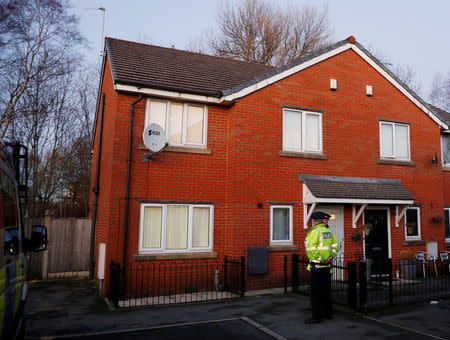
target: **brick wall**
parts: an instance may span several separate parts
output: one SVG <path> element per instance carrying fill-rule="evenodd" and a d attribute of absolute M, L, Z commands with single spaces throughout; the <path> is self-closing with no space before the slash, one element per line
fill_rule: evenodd
<path fill-rule="evenodd" d="M 449 205 L 449 188 L 450 177 L 430 161 L 433 155 L 440 150 L 439 126 L 351 49 L 240 99 L 230 107 L 208 106 L 208 147 L 212 154 L 194 154 L 163 151 L 150 162 L 143 162 L 143 150 L 139 148 L 144 127 L 145 99 L 135 106 L 133 137 L 128 246 L 128 262 L 138 251 L 139 219 L 140 199 L 195 201 L 214 201 L 214 251 L 218 253 L 219 262 L 225 255 L 244 256 L 248 246 L 268 246 L 270 236 L 270 210 L 269 201 L 294 202 L 293 209 L 294 226 L 293 239 L 299 253 L 304 254 L 303 241 L 307 231 L 303 227 L 302 185 L 297 174 L 305 174 L 402 179 L 402 183 L 416 198 L 415 202 L 421 204 L 422 239 L 439 241 L 439 249 L 445 248 L 443 223 L 432 223 L 432 217 L 443 214 L 443 197 Z M 121 261 L 122 247 L 128 128 L 130 104 L 138 97 L 113 92 L 110 68 L 107 62 L 102 89 L 106 94 L 105 114 L 96 249 L 99 242 L 107 242 L 107 264 L 113 259 Z M 286 157 L 278 155 L 282 148 L 282 104 L 322 110 L 323 153 L 327 156 L 326 160 Z M 410 122 L 410 149 L 414 166 L 406 166 L 379 164 L 379 118 Z M 269 252 L 269 276 L 249 276 L 248 286 L 256 289 L 279 279 L 282 269 L 284 252 Z M 355 230 L 351 226 L 351 205 L 345 205 L 345 253 L 350 254 L 362 251 L 362 243 L 349 241 Z M 404 248 L 404 227 L 396 228 L 393 213 L 395 208 L 391 205 L 390 213 L 393 258 Z M 329 87 L 330 78 L 337 79 L 338 91 L 331 91 Z M 366 84 L 373 86 L 373 97 L 367 97 L 365 93 Z M 414 246 L 418 250 L 425 250 L 423 246 Z M 361 219 L 356 231 L 361 231 Z M 94 165 L 96 151 L 94 142 Z"/>

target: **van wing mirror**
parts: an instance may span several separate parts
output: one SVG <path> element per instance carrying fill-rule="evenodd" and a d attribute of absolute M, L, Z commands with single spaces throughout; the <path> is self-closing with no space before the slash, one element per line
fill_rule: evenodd
<path fill-rule="evenodd" d="M 47 236 L 47 229 L 45 226 L 41 225 L 35 225 L 32 227 L 31 238 L 31 250 L 36 252 L 46 250 L 48 241 Z"/>
<path fill-rule="evenodd" d="M 5 255 L 7 254 L 11 255 L 15 255 L 19 254 L 19 229 L 15 228 L 11 229 L 6 229 L 5 232 L 5 238 L 4 251 Z"/>

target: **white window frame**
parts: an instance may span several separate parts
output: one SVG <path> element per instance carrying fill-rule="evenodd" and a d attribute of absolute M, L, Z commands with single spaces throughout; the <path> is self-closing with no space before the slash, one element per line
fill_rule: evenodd
<path fill-rule="evenodd" d="M 450 134 L 441 134 L 441 162 L 443 167 L 450 167 L 450 162 L 446 163 L 444 161 L 444 150 L 443 139 L 446 138 L 450 139 Z"/>
<path fill-rule="evenodd" d="M 410 133 L 410 128 L 409 124 L 400 123 L 384 121 L 383 120 L 379 122 L 379 138 L 380 156 L 381 158 L 388 159 L 407 160 L 407 161 L 411 160 L 411 156 Z M 408 157 L 406 158 L 401 158 L 396 155 L 397 154 L 396 149 L 396 134 L 395 132 L 396 126 L 400 126 L 407 127 L 408 131 L 407 137 L 408 153 Z M 392 131 L 393 137 L 392 135 L 393 149 L 393 155 L 385 155 L 383 154 L 382 145 L 382 125 L 391 125 L 392 127 Z"/>
<path fill-rule="evenodd" d="M 420 207 L 408 207 L 406 212 L 405 213 L 404 218 L 405 236 L 405 240 L 416 240 L 421 239 L 421 222 Z M 410 236 L 408 236 L 407 231 L 407 211 L 410 210 L 414 210 L 412 209 L 417 210 L 417 227 L 418 235 Z"/>
<path fill-rule="evenodd" d="M 213 251 L 213 229 L 214 223 L 213 219 L 214 215 L 214 205 L 190 204 L 164 204 L 142 203 L 140 209 L 139 234 L 139 245 L 138 250 L 139 254 L 162 253 L 178 253 L 201 252 Z M 187 249 L 166 249 L 166 230 L 167 208 L 170 206 L 177 206 L 188 207 L 188 216 Z M 145 207 L 162 207 L 162 219 L 161 242 L 161 248 L 143 248 L 143 236 L 144 214 Z M 209 225 L 209 245 L 206 247 L 193 247 L 192 244 L 193 216 L 193 208 L 210 208 Z"/>
<path fill-rule="evenodd" d="M 288 205 L 271 205 L 270 208 L 270 244 L 273 245 L 288 244 L 292 244 L 293 242 L 293 211 L 292 206 Z M 277 208 L 285 209 L 289 209 L 289 239 L 287 240 L 274 240 L 273 237 L 273 210 Z"/>
<path fill-rule="evenodd" d="M 282 129 L 282 147 L 283 151 L 293 152 L 316 153 L 323 153 L 323 142 L 322 119 L 322 113 L 304 110 L 293 109 L 289 108 L 283 108 Z M 302 125 L 302 131 L 298 132 L 301 134 L 301 149 L 289 148 L 285 147 L 285 133 L 284 129 L 285 125 L 285 114 L 287 111 L 296 112 L 301 115 Z M 319 137 L 318 135 L 319 143 L 319 150 L 310 150 L 305 148 L 306 142 L 306 117 L 308 114 L 315 115 L 319 117 L 319 123 L 318 129 Z"/>
<path fill-rule="evenodd" d="M 444 208 L 444 214 L 448 214 L 449 222 L 450 224 L 450 208 Z M 447 237 L 445 238 L 446 242 L 450 242 L 450 237 Z M 445 217 L 444 219 L 444 224 L 445 222 Z M 445 232 L 444 235 L 445 237 Z"/>
<path fill-rule="evenodd" d="M 145 121 L 144 125 L 146 126 L 149 124 L 150 114 L 150 102 L 159 102 L 166 103 L 165 126 L 161 126 L 165 132 L 168 139 L 170 140 L 171 131 L 170 130 L 170 118 L 172 107 L 174 103 L 183 105 L 182 122 L 182 132 L 181 130 L 182 138 L 182 143 L 174 143 L 170 142 L 170 145 L 174 146 L 191 147 L 202 148 L 206 148 L 207 144 L 207 129 L 208 107 L 205 105 L 195 103 L 179 102 L 161 99 L 153 98 L 148 98 L 146 104 L 145 117 Z M 187 142 L 187 131 L 188 109 L 189 106 L 194 106 L 203 108 L 203 143 L 197 143 Z"/>

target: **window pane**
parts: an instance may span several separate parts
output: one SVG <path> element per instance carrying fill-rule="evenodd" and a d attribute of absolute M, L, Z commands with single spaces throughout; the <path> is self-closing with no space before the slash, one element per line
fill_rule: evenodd
<path fill-rule="evenodd" d="M 178 103 L 172 103 L 171 105 L 170 120 L 170 137 L 169 139 L 170 143 L 182 144 L 182 131 L 183 109 L 183 105 Z"/>
<path fill-rule="evenodd" d="M 319 128 L 319 115 L 313 114 L 306 114 L 306 118 L 305 135 L 306 138 L 305 143 L 305 150 L 309 150 L 318 151 L 320 150 L 320 146 L 319 139 L 320 135 Z"/>
<path fill-rule="evenodd" d="M 393 125 L 389 124 L 381 124 L 381 155 L 384 156 L 388 156 L 393 157 L 394 155 L 393 142 Z"/>
<path fill-rule="evenodd" d="M 290 240 L 289 234 L 290 230 L 289 225 L 289 209 L 285 208 L 273 208 L 273 240 Z"/>
<path fill-rule="evenodd" d="M 210 213 L 210 209 L 206 207 L 199 208 L 193 208 L 192 244 L 193 247 L 209 247 L 209 235 Z"/>
<path fill-rule="evenodd" d="M 445 210 L 445 236 L 446 238 L 450 238 L 450 210 Z"/>
<path fill-rule="evenodd" d="M 446 165 L 450 165 L 450 135 L 445 135 L 447 136 L 441 136 L 442 144 L 442 150 L 443 164 Z"/>
<path fill-rule="evenodd" d="M 162 207 L 145 207 L 144 210 L 143 233 L 143 241 L 142 248 L 161 248 L 161 241 L 162 219 Z"/>
<path fill-rule="evenodd" d="M 396 125 L 395 128 L 395 136 L 396 146 L 395 148 L 396 158 L 401 158 L 408 159 L 409 157 L 409 149 L 408 126 L 402 125 Z"/>
<path fill-rule="evenodd" d="M 200 144 L 203 143 L 203 125 L 204 111 L 203 107 L 193 106 L 188 106 L 187 123 L 187 143 L 196 143 Z"/>
<path fill-rule="evenodd" d="M 150 101 L 150 111 L 148 124 L 155 123 L 162 127 L 166 132 L 166 112 L 167 104 L 166 102 L 156 101 Z"/>
<path fill-rule="evenodd" d="M 188 207 L 182 206 L 168 206 L 167 209 L 166 232 L 166 249 L 187 249 L 187 241 L 188 219 Z"/>
<path fill-rule="evenodd" d="M 284 110 L 283 129 L 283 150 L 301 150 L 302 147 L 301 140 L 302 122 L 301 113 L 296 111 Z"/>
<path fill-rule="evenodd" d="M 418 223 L 418 210 L 416 209 L 407 209 L 406 214 L 406 235 L 409 236 L 419 236 Z"/>

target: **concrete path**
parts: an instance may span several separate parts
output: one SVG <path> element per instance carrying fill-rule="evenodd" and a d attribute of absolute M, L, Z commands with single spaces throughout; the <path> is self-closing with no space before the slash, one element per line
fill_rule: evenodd
<path fill-rule="evenodd" d="M 310 305 L 308 297 L 271 291 L 260 292 L 244 298 L 230 301 L 138 308 L 110 311 L 105 301 L 96 295 L 96 287 L 87 280 L 57 280 L 30 284 L 29 289 L 29 298 L 26 310 L 26 339 L 113 339 L 140 338 L 171 339 L 183 338 L 202 339 L 210 338 L 257 339 L 347 339 L 450 339 L 450 300 L 440 301 L 435 304 L 427 303 L 395 307 L 366 314 L 359 314 L 341 306 L 336 306 L 335 319 L 318 324 L 306 325 L 303 320 L 310 316 Z"/>

